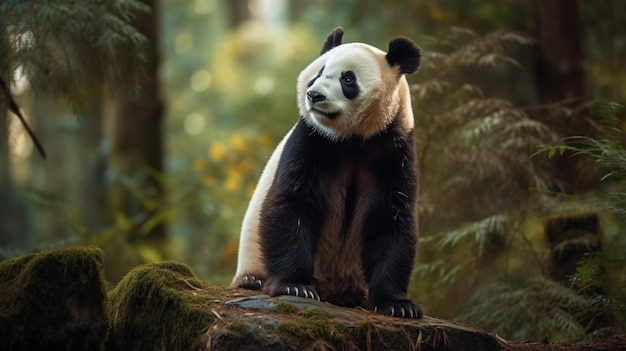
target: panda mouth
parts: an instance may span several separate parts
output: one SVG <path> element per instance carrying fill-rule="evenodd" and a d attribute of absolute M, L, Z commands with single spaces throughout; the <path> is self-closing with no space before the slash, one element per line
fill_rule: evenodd
<path fill-rule="evenodd" d="M 338 111 L 333 112 L 325 111 L 315 108 L 311 108 L 311 111 L 322 115 L 330 119 L 334 119 L 339 116 L 340 112 Z"/>

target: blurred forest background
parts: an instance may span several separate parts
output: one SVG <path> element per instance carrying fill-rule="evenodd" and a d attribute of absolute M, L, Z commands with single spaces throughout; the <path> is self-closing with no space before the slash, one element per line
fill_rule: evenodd
<path fill-rule="evenodd" d="M 528 0 L 422 0 L 418 1 L 296 0 L 114 0 L 97 2 L 1 0 L 0 13 L 0 260 L 55 246 L 92 244 L 104 248 L 106 277 L 112 286 L 136 264 L 172 259 L 188 263 L 200 279 L 226 286 L 235 270 L 240 223 L 260 173 L 276 144 L 298 119 L 294 90 L 298 73 L 317 56 L 325 35 L 338 24 L 346 29 L 345 41 L 363 41 L 385 50 L 390 39 L 399 35 L 411 37 L 423 48 L 422 71 L 408 78 L 412 88 L 421 176 L 419 253 L 409 294 L 429 315 L 469 322 L 510 339 L 541 339 L 577 341 L 624 331 L 626 316 L 626 191 L 626 152 L 623 147 L 626 88 L 626 13 L 622 1 Z M 45 151 L 43 158 L 21 118 L 29 124 Z"/>

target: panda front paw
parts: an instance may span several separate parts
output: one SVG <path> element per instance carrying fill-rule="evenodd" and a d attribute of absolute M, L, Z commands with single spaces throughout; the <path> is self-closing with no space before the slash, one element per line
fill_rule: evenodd
<path fill-rule="evenodd" d="M 263 285 L 263 280 L 255 276 L 249 275 L 247 275 L 242 277 L 240 282 L 238 286 L 245 289 L 252 290 L 260 290 Z"/>
<path fill-rule="evenodd" d="M 314 287 L 310 285 L 299 284 L 279 283 L 269 283 L 263 288 L 267 293 L 272 296 L 287 295 L 296 296 L 313 299 L 319 301 L 320 301 L 319 295 Z"/>
<path fill-rule="evenodd" d="M 390 316 L 404 318 L 418 319 L 423 317 L 422 311 L 420 307 L 409 300 L 404 299 L 402 300 L 398 300 L 386 301 L 373 306 L 372 310 L 377 313 Z"/>

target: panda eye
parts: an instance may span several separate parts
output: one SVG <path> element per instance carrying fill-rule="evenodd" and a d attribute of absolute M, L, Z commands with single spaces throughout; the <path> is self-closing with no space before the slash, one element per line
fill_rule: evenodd
<path fill-rule="evenodd" d="M 351 85 L 355 83 L 356 79 L 355 75 L 354 74 L 352 71 L 346 71 L 348 72 L 343 72 L 341 78 L 342 83 L 346 85 Z"/>

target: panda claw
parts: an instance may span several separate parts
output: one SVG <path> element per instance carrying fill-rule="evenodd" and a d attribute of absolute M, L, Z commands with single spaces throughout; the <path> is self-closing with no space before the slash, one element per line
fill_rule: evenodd
<path fill-rule="evenodd" d="M 299 296 L 299 292 L 297 287 L 294 287 L 295 291 L 295 295 L 294 293 L 295 296 Z"/>
<path fill-rule="evenodd" d="M 240 288 L 242 288 L 250 290 L 258 290 L 262 287 L 263 283 L 262 279 L 252 275 L 245 275 L 240 278 L 240 282 L 237 286 Z"/>
<path fill-rule="evenodd" d="M 286 294 L 288 295 L 292 294 L 290 292 L 290 288 L 289 285 L 286 289 Z"/>
<path fill-rule="evenodd" d="M 303 290 L 304 294 L 304 298 L 308 298 L 308 296 L 309 298 L 308 293 L 306 289 Z"/>
<path fill-rule="evenodd" d="M 403 318 L 420 319 L 423 315 L 421 310 L 419 306 L 410 301 L 411 300 L 403 300 L 388 301 L 378 305 L 371 305 L 370 309 L 377 313 L 385 315 L 389 315 L 393 317 Z"/>

